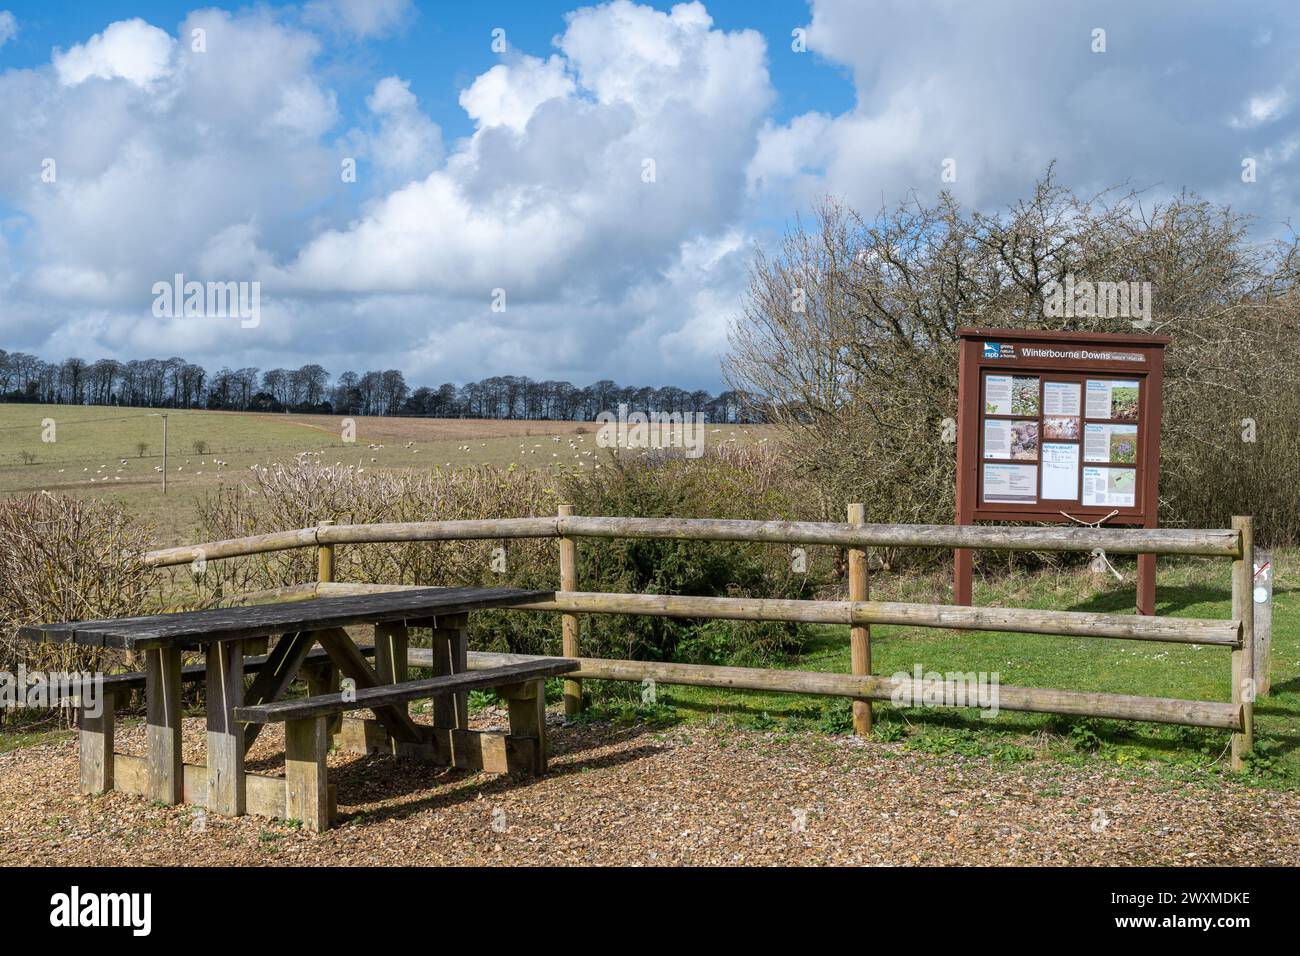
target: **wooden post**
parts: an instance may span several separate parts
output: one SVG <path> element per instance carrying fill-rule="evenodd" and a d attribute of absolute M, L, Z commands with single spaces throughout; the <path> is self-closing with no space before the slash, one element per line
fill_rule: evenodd
<path fill-rule="evenodd" d="M 1254 608 L 1253 604 L 1254 568 L 1253 521 L 1250 516 L 1233 516 L 1231 527 L 1240 534 L 1241 553 L 1232 564 L 1232 616 L 1241 623 L 1242 647 L 1232 651 L 1232 703 L 1240 709 L 1242 730 L 1231 735 L 1231 769 L 1235 771 L 1245 769 L 1245 757 L 1253 748 L 1253 706 L 1255 695 L 1253 656 L 1254 652 Z"/>
<path fill-rule="evenodd" d="M 309 697 L 339 692 L 341 685 L 339 669 L 330 661 L 310 663 L 302 668 L 302 673 L 306 680 Z M 328 721 L 329 745 L 334 746 L 334 740 L 341 731 L 343 724 L 343 714 L 331 715 Z"/>
<path fill-rule="evenodd" d="M 1274 569 L 1270 552 L 1255 551 L 1255 558 L 1253 603 L 1254 613 L 1254 665 L 1255 687 L 1258 696 L 1271 693 L 1271 635 L 1272 601 Z"/>
<path fill-rule="evenodd" d="M 318 582 L 329 583 L 335 581 L 335 557 L 334 544 L 318 544 L 317 549 L 318 573 Z M 329 519 L 318 522 L 318 528 L 332 526 L 336 523 Z"/>
<path fill-rule="evenodd" d="M 78 713 L 80 780 L 80 793 L 87 795 L 94 795 L 106 793 L 114 788 L 114 736 L 116 695 L 111 692 L 101 692 L 101 713 L 95 717 L 88 716 L 84 705 Z"/>
<path fill-rule="evenodd" d="M 1137 592 L 1136 611 L 1138 615 L 1149 616 L 1156 615 L 1156 582 L 1157 556 L 1153 554 L 1138 554 L 1137 559 Z"/>
<path fill-rule="evenodd" d="M 536 747 L 532 769 L 533 775 L 543 775 L 546 770 L 546 709 L 544 680 L 535 680 L 497 689 L 499 694 L 507 700 L 510 734 L 516 736 L 536 738 Z"/>
<path fill-rule="evenodd" d="M 409 634 L 407 626 L 403 621 L 376 624 L 374 629 L 375 659 L 375 669 L 380 683 L 398 683 L 408 679 L 408 664 Z M 399 751 L 398 742 L 394 737 L 390 742 L 392 752 L 395 756 Z M 409 714 L 409 703 L 401 705 Z"/>
<path fill-rule="evenodd" d="M 327 717 L 323 716 L 287 721 L 285 725 L 286 754 L 285 759 L 286 800 L 285 812 L 288 819 L 301 821 L 309 831 L 318 832 L 328 828 L 330 822 L 327 773 L 325 757 L 327 745 Z"/>
<path fill-rule="evenodd" d="M 206 649 L 206 674 L 207 766 L 208 808 L 216 813 L 229 816 L 243 815 L 246 810 L 246 780 L 244 770 L 244 742 L 243 725 L 233 719 L 233 709 L 243 704 L 244 690 L 244 653 L 242 640 L 209 643 Z"/>
<path fill-rule="evenodd" d="M 576 540 L 570 537 L 560 537 L 559 542 L 560 570 L 560 590 L 571 592 L 577 590 L 577 553 Z M 579 656 L 579 623 L 576 615 L 565 613 L 562 617 L 562 654 L 566 657 L 575 658 Z M 564 684 L 564 711 L 566 718 L 571 718 L 582 710 L 582 686 L 580 681 L 565 679 Z M 573 516 L 573 504 L 563 503 L 558 506 L 558 517 Z"/>
<path fill-rule="evenodd" d="M 865 601 L 869 599 L 869 586 L 866 551 L 851 547 L 848 551 L 848 580 L 850 601 Z M 869 675 L 872 669 L 869 625 L 851 627 L 851 670 L 854 675 Z M 872 714 L 870 700 L 855 699 L 852 706 L 854 731 L 855 735 L 864 736 L 872 732 Z M 859 502 L 848 505 L 848 524 L 865 525 L 865 506 Z"/>
<path fill-rule="evenodd" d="M 436 618 L 436 626 L 430 635 L 433 655 L 433 672 L 435 676 L 462 673 L 468 670 L 468 614 L 441 615 Z M 434 724 L 436 727 L 468 730 L 468 692 L 441 695 L 434 699 Z"/>
<path fill-rule="evenodd" d="M 183 776 L 181 686 L 181 650 L 174 648 L 153 648 L 145 650 L 146 698 L 147 721 L 146 732 L 148 794 L 151 799 L 168 804 L 180 804 L 183 800 Z"/>
<path fill-rule="evenodd" d="M 340 687 L 340 675 L 337 667 L 330 660 L 311 667 L 305 671 L 309 695 L 315 695 L 338 692 Z M 317 545 L 318 583 L 331 583 L 335 581 L 335 546 L 331 544 Z M 343 714 L 337 714 L 330 719 L 328 731 L 331 739 L 342 730 Z M 332 519 L 327 519 L 318 522 L 318 528 L 332 526 L 336 523 Z"/>

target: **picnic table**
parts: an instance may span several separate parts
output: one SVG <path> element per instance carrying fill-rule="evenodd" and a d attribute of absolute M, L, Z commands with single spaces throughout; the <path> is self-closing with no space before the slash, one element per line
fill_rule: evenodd
<path fill-rule="evenodd" d="M 325 756 L 332 743 L 342 749 L 366 753 L 387 752 L 436 764 L 500 772 L 544 773 L 546 762 L 544 678 L 577 670 L 578 661 L 552 657 L 469 671 L 467 644 L 468 613 L 553 598 L 553 592 L 500 588 L 432 588 L 94 621 L 25 626 L 19 629 L 19 639 L 142 652 L 144 672 L 97 678 L 103 707 L 83 706 L 79 722 L 81 790 L 89 795 L 120 789 L 170 804 L 193 802 L 225 816 L 249 813 L 299 820 L 312 830 L 327 828 L 335 810 L 334 787 L 327 782 Z M 207 763 L 186 765 L 182 760 L 181 687 L 187 680 L 206 683 Z M 146 756 L 142 757 L 114 752 L 114 709 L 122 694 L 143 688 L 146 707 Z M 281 777 L 245 772 L 245 755 L 267 722 L 285 722 L 285 776 Z M 509 734 L 477 732 L 468 729 L 468 691 L 492 688 L 507 700 Z M 428 629 L 434 678 L 408 680 L 411 631 Z M 432 726 L 411 720 L 408 703 L 430 698 L 434 705 Z M 359 625 L 373 626 L 374 645 L 357 644 L 344 628 Z M 306 678 L 308 698 L 285 697 L 294 679 Z M 376 719 L 344 718 L 344 712 L 371 709 Z M 202 664 L 183 665 L 186 653 L 202 653 Z M 257 653 L 271 637 L 279 638 L 268 653 Z"/>

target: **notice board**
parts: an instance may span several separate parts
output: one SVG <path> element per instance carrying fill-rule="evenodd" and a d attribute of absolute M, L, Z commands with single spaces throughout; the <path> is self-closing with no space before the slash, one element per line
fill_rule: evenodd
<path fill-rule="evenodd" d="M 959 404 L 957 430 L 957 524 L 1004 520 L 1156 526 L 1163 358 L 1169 338 L 1146 335 L 1060 332 L 987 328 L 959 329 Z M 1154 613 L 1154 555 L 1139 560 L 1139 611 Z M 956 603 L 970 604 L 970 553 L 957 552 Z"/>

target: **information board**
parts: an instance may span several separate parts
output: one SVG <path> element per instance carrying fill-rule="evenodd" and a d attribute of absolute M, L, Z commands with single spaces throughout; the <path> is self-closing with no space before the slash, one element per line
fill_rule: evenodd
<path fill-rule="evenodd" d="M 1156 526 L 1163 356 L 1168 338 L 1146 335 L 1050 332 L 985 328 L 960 329 L 957 498 L 957 523 L 993 520 L 1022 520 Z M 963 589 L 961 572 L 970 565 L 959 553 L 957 603 L 969 603 L 969 573 Z"/>

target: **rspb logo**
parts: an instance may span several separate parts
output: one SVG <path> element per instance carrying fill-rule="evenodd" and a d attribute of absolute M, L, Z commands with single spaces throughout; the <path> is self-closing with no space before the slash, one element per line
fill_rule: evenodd
<path fill-rule="evenodd" d="M 983 357 L 987 359 L 1008 358 L 1014 358 L 1014 346 L 1010 344 L 1005 344 L 993 342 L 983 342 Z"/>

